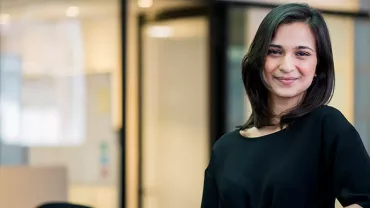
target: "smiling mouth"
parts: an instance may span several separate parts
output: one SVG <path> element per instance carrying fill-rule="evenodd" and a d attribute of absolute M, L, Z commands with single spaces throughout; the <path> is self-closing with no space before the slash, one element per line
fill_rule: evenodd
<path fill-rule="evenodd" d="M 287 77 L 289 78 L 283 77 L 275 77 L 275 79 L 276 79 L 280 82 L 285 85 L 290 85 L 294 84 L 297 79 L 298 81 L 298 78 L 292 77 Z"/>

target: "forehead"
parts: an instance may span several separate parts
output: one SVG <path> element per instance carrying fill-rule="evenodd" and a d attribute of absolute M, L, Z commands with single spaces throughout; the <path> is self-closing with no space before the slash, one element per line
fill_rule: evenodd
<path fill-rule="evenodd" d="M 293 22 L 295 23 L 284 24 L 280 25 L 276 31 L 276 32 L 273 39 L 272 38 L 272 43 L 280 45 L 284 47 L 285 47 L 308 46 L 312 48 L 315 48 L 315 38 L 310 28 L 306 23 L 302 22 Z"/>

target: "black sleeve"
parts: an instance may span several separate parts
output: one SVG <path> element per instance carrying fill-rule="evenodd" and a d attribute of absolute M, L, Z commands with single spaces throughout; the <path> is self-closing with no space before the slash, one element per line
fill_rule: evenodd
<path fill-rule="evenodd" d="M 218 208 L 219 206 L 219 198 L 218 191 L 215 179 L 211 174 L 209 171 L 208 167 L 205 172 L 204 182 L 203 193 L 202 197 L 201 208 Z"/>
<path fill-rule="evenodd" d="M 334 194 L 343 206 L 348 206 L 356 203 L 364 208 L 370 208 L 370 158 L 358 133 L 352 125 L 348 125 L 346 129 L 341 129 L 332 141 L 331 146 L 333 182 L 333 186 Z"/>

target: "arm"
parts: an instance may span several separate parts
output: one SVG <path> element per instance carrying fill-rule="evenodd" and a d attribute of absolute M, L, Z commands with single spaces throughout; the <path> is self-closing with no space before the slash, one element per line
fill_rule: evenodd
<path fill-rule="evenodd" d="M 370 207 L 370 159 L 368 153 L 367 153 L 360 137 L 358 133 L 352 125 L 337 134 L 331 144 L 331 148 L 333 177 L 333 189 L 335 195 L 343 206 L 350 208 L 362 207 L 365 208 Z"/>
<path fill-rule="evenodd" d="M 215 179 L 214 178 L 211 174 L 208 169 L 206 169 L 205 174 L 204 184 L 203 191 L 201 206 L 201 208 L 218 208 L 219 206 L 219 198 L 218 191 Z"/>

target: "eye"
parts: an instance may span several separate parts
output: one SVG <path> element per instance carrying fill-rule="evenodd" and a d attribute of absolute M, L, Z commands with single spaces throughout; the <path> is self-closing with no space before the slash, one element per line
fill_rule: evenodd
<path fill-rule="evenodd" d="M 307 56 L 311 55 L 307 52 L 301 51 L 296 52 L 296 55 L 299 56 Z"/>
<path fill-rule="evenodd" d="M 269 49 L 268 52 L 268 54 L 275 55 L 281 55 L 282 53 L 282 51 L 281 50 L 273 49 Z"/>

